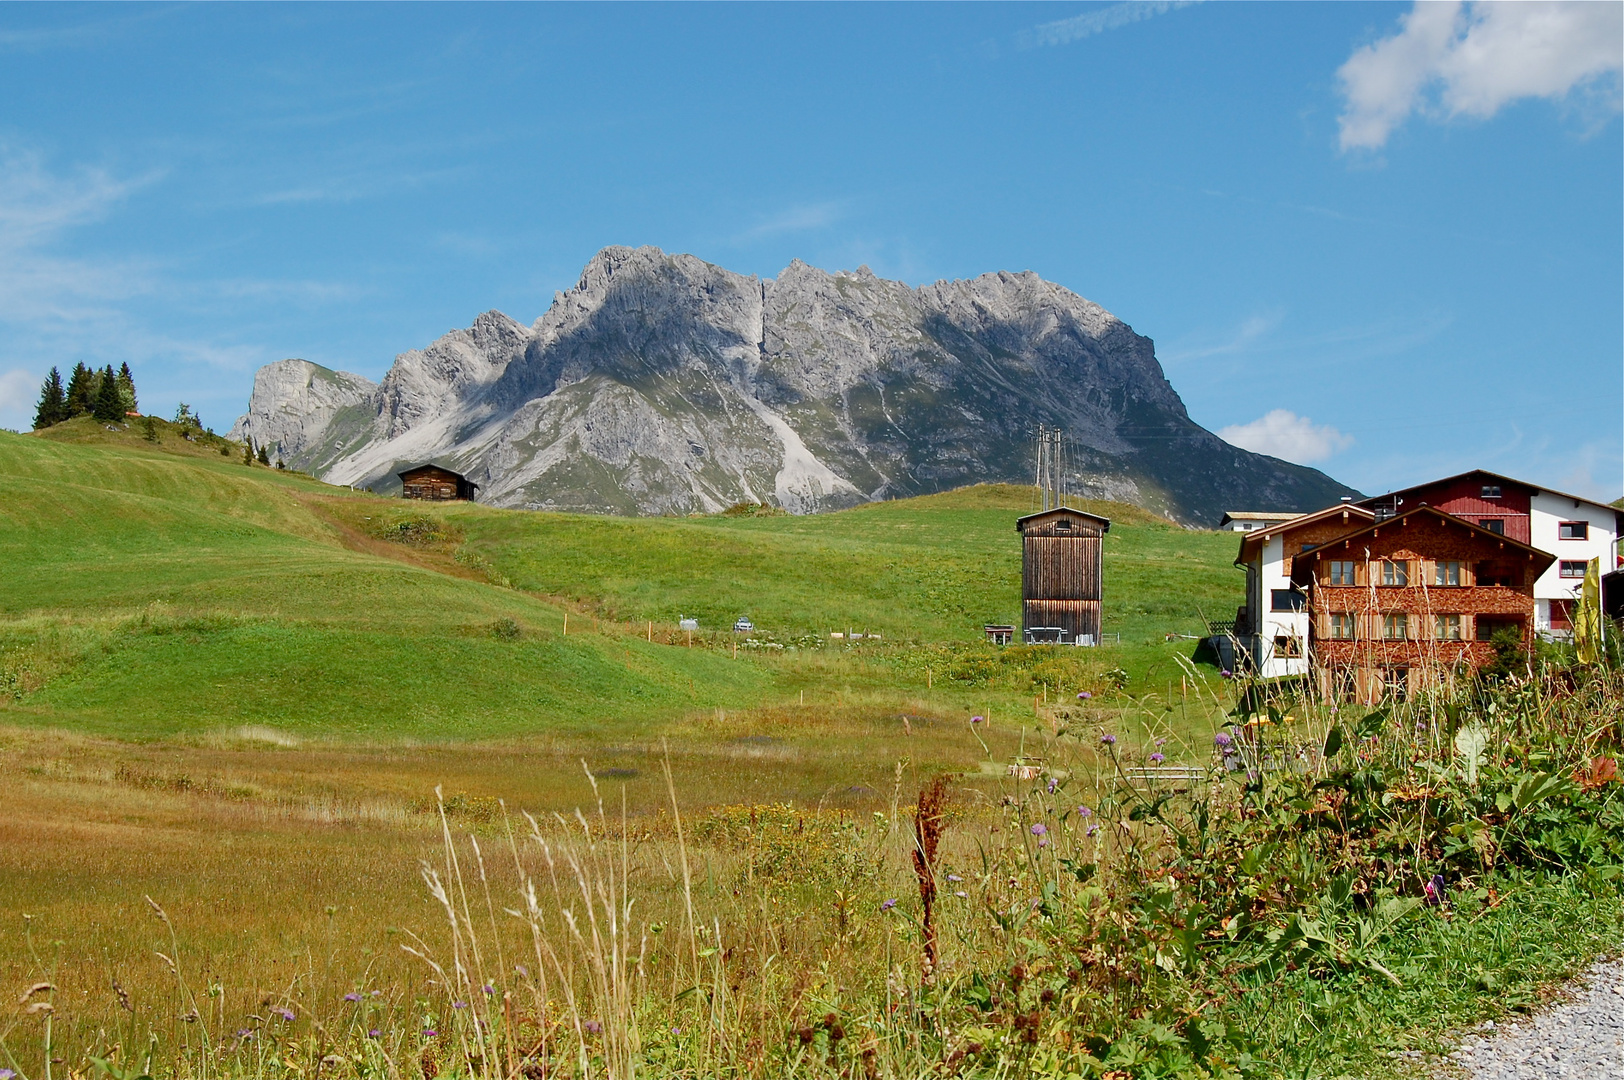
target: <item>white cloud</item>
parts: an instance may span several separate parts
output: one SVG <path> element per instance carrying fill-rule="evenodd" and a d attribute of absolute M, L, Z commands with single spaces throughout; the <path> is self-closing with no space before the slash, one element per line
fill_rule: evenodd
<path fill-rule="evenodd" d="M 1339 120 L 1342 150 L 1378 150 L 1411 113 L 1444 118 L 1466 116 L 1486 120 L 1507 104 L 1523 98 L 1563 99 L 1576 89 L 1602 92 L 1609 111 L 1619 110 L 1619 72 L 1624 66 L 1624 5 L 1614 2 L 1418 2 L 1401 20 L 1399 32 L 1355 51 L 1338 72 L 1346 106 Z"/>
<path fill-rule="evenodd" d="M 1062 45 L 1166 13 L 1198 2 L 1198 0 L 1128 0 L 1109 7 L 1060 20 L 1039 25 L 1016 35 L 1016 46 L 1026 49 L 1047 46 Z"/>
<path fill-rule="evenodd" d="M 1164 364 L 1174 364 L 1202 358 L 1240 353 L 1248 350 L 1275 330 L 1283 320 L 1283 313 L 1253 314 L 1216 341 L 1209 337 L 1203 341 L 1175 345 L 1161 352 L 1158 357 Z"/>
<path fill-rule="evenodd" d="M 787 233 L 814 230 L 827 227 L 844 217 L 847 204 L 840 201 L 826 201 L 816 203 L 795 205 L 762 220 L 750 228 L 733 237 L 732 243 L 747 243 Z"/>
<path fill-rule="evenodd" d="M 1354 442 L 1353 438 L 1328 425 L 1316 426 L 1309 418 L 1299 416 L 1285 409 L 1276 409 L 1249 423 L 1222 428 L 1217 433 L 1220 438 L 1240 448 L 1304 465 L 1324 460 L 1350 447 Z"/>
<path fill-rule="evenodd" d="M 20 369 L 13 369 L 0 373 L 0 426 L 24 431 L 32 424 L 41 378 L 30 372 Z"/>

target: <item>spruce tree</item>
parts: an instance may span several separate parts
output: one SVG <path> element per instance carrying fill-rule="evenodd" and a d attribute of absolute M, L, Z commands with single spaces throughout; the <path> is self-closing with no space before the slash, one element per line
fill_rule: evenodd
<path fill-rule="evenodd" d="M 42 386 L 40 399 L 33 424 L 34 430 L 39 430 L 57 423 L 68 417 L 65 394 L 59 371 L 54 366 Z"/>
<path fill-rule="evenodd" d="M 254 447 L 251 437 L 247 437 L 245 441 L 243 463 L 250 466 L 254 463 Z"/>
<path fill-rule="evenodd" d="M 139 412 L 135 386 L 132 373 L 126 361 L 121 367 L 116 377 L 123 407 L 126 412 Z"/>
<path fill-rule="evenodd" d="M 124 419 L 124 412 L 116 375 L 109 364 L 102 373 L 95 401 L 94 416 L 97 421 L 106 424 L 118 423 Z"/>
<path fill-rule="evenodd" d="M 257 455 L 257 460 L 262 465 L 269 466 L 270 462 L 266 446 L 262 445 L 258 448 Z"/>
<path fill-rule="evenodd" d="M 94 404 L 93 392 L 94 374 L 83 362 L 78 362 L 73 369 L 66 392 L 66 408 L 68 417 L 83 415 L 92 411 Z"/>

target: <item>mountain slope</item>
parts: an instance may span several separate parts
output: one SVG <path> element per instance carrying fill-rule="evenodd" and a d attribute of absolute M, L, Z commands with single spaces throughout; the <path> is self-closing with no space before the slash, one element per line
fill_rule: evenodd
<path fill-rule="evenodd" d="M 275 448 L 287 462 L 340 483 L 395 489 L 397 469 L 432 459 L 464 473 L 481 486 L 480 501 L 502 506 L 646 514 L 708 512 L 748 499 L 804 513 L 987 481 L 1024 482 L 1031 473 L 1030 433 L 1039 423 L 1064 429 L 1071 440 L 1070 487 L 1083 494 L 1134 502 L 1188 523 L 1212 523 L 1226 508 L 1309 509 L 1354 492 L 1319 472 L 1234 448 L 1192 422 L 1154 357 L 1154 345 L 1104 309 L 1031 273 L 997 273 L 915 288 L 859 270 L 832 274 L 795 261 L 773 281 L 738 275 L 690 256 L 612 246 L 594 256 L 578 282 L 529 329 L 496 311 L 398 359 L 381 384 L 291 359 L 260 370 L 249 409 L 232 433 Z"/>

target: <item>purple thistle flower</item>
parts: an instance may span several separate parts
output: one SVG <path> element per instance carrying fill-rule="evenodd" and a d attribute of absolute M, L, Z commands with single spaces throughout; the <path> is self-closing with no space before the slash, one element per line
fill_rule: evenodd
<path fill-rule="evenodd" d="M 1100 826 L 1097 824 L 1091 824 L 1086 831 L 1086 836 L 1091 837 L 1095 836 L 1099 830 Z"/>
<path fill-rule="evenodd" d="M 361 994 L 355 992 L 351 992 L 344 995 L 343 999 L 347 1002 L 358 1002 L 362 1000 Z"/>
<path fill-rule="evenodd" d="M 434 1029 L 425 1029 L 422 1034 L 426 1038 L 436 1038 L 438 1034 Z"/>
<path fill-rule="evenodd" d="M 883 902 L 881 906 L 881 911 L 889 911 L 896 906 L 898 901 L 894 897 Z"/>
<path fill-rule="evenodd" d="M 1038 841 L 1038 845 L 1040 848 L 1048 846 L 1049 842 L 1048 838 L 1045 836 L 1041 836 Z"/>
<path fill-rule="evenodd" d="M 1165 760 L 1165 756 L 1162 753 L 1158 752 L 1150 755 L 1149 760 L 1154 763 L 1160 763 Z"/>
<path fill-rule="evenodd" d="M 1040 822 L 1033 824 L 1030 828 L 1031 833 L 1036 836 L 1043 836 L 1047 831 L 1047 826 Z"/>
<path fill-rule="evenodd" d="M 1110 746 L 1116 743 L 1116 737 L 1112 734 L 1106 734 L 1101 737 L 1101 742 L 1103 745 Z"/>
<path fill-rule="evenodd" d="M 974 724 L 978 724 L 983 722 L 984 718 L 980 715 L 972 716 L 970 723 Z"/>
<path fill-rule="evenodd" d="M 1232 737 L 1228 732 L 1220 731 L 1215 736 L 1215 744 L 1220 747 L 1229 747 L 1233 741 Z"/>
<path fill-rule="evenodd" d="M 493 986 L 489 984 L 484 985 L 481 990 L 487 995 L 492 995 L 496 992 Z"/>
<path fill-rule="evenodd" d="M 455 1001 L 451 1004 L 453 1009 L 463 1009 L 467 1008 L 467 1003 L 459 1001 Z"/>
<path fill-rule="evenodd" d="M 1220 676 L 1225 679 L 1232 677 L 1232 671 L 1225 669 L 1220 671 Z"/>
<path fill-rule="evenodd" d="M 1077 696 L 1078 700 L 1087 700 L 1091 699 L 1091 693 L 1087 691 L 1082 691 Z"/>
<path fill-rule="evenodd" d="M 602 1031 L 602 1024 L 596 1020 L 588 1020 L 583 1025 L 584 1029 L 591 1034 L 600 1034 Z"/>
<path fill-rule="evenodd" d="M 279 1008 L 272 1011 L 281 1016 L 286 1021 L 292 1022 L 296 1017 L 292 1010 L 285 1008 Z"/>
<path fill-rule="evenodd" d="M 1079 805 L 1077 809 L 1077 813 L 1080 818 L 1085 818 L 1092 815 L 1092 810 L 1085 805 Z"/>
<path fill-rule="evenodd" d="M 374 1028 L 368 1031 L 368 1038 L 377 1038 L 381 1037 L 381 1030 Z"/>
<path fill-rule="evenodd" d="M 1051 795 L 1055 793 L 1058 787 L 1058 779 L 1054 777 L 1050 777 L 1047 784 L 1047 792 Z"/>
<path fill-rule="evenodd" d="M 1164 738 L 1159 738 L 1155 740 L 1155 745 L 1159 748 L 1165 745 L 1168 739 Z"/>

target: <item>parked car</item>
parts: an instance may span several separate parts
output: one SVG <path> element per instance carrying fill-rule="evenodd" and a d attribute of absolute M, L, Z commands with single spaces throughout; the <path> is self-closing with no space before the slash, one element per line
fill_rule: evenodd
<path fill-rule="evenodd" d="M 753 623 L 748 617 L 742 616 L 736 620 L 733 626 L 733 631 L 743 633 L 752 632 L 755 628 Z"/>

